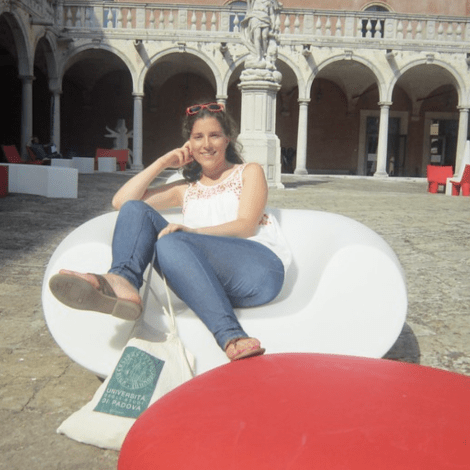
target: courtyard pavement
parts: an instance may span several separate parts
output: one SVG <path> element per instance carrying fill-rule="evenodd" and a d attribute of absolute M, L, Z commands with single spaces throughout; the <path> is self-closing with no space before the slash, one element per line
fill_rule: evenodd
<path fill-rule="evenodd" d="M 129 177 L 130 173 L 79 175 L 79 199 L 54 199 L 16 194 L 0 199 L 0 470 L 110 470 L 116 468 L 118 453 L 78 443 L 56 433 L 57 427 L 70 415 L 90 400 L 101 382 L 97 377 L 74 363 L 60 350 L 50 335 L 44 320 L 41 303 L 41 287 L 45 268 L 55 248 L 68 233 L 89 219 L 112 210 L 110 201 L 115 190 Z M 406 324 L 400 338 L 385 358 L 410 362 L 470 375 L 470 197 L 450 197 L 443 194 L 428 194 L 425 179 L 379 179 L 375 178 L 283 175 L 285 189 L 271 189 L 269 205 L 276 207 L 314 209 L 342 214 L 361 222 L 379 233 L 397 253 L 407 277 L 409 307 Z"/>

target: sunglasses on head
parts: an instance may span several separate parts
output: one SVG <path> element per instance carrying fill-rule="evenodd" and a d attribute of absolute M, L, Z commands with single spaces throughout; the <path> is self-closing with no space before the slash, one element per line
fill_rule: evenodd
<path fill-rule="evenodd" d="M 186 109 L 186 115 L 190 116 L 198 113 L 203 109 L 207 109 L 212 112 L 220 112 L 224 110 L 224 105 L 222 104 L 217 103 L 213 102 L 215 103 L 208 103 L 199 105 L 195 105 L 191 106 Z"/>

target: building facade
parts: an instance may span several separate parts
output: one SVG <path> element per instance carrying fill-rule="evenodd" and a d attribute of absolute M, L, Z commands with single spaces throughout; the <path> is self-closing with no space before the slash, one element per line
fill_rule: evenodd
<path fill-rule="evenodd" d="M 70 0 L 0 0 L 0 54 L 3 85 L 0 96 L 8 117 L 1 131 L 1 144 L 16 144 L 23 154 L 33 135 L 43 142 L 53 141 L 63 154 L 94 155 L 96 147 L 113 147 L 109 131 L 123 121 L 129 130 L 129 146 L 133 154 L 133 167 L 139 169 L 182 142 L 179 122 L 186 106 L 205 98 L 223 102 L 242 127 L 258 111 L 261 133 L 264 128 L 263 117 L 269 102 L 257 108 L 256 101 L 247 106 L 241 81 L 249 51 L 241 35 L 248 5 L 241 1 L 181 1 L 176 4 L 158 2 L 121 2 Z M 275 157 L 282 172 L 424 177 L 428 163 L 458 166 L 468 136 L 470 100 L 470 35 L 469 2 L 462 0 L 410 1 L 328 0 L 309 1 L 293 0 L 280 4 L 275 17 L 276 41 L 275 68 L 280 78 L 273 90 L 272 120 L 277 146 Z M 247 161 L 257 156 L 245 154 Z M 252 126 L 259 126 L 256 115 Z"/>

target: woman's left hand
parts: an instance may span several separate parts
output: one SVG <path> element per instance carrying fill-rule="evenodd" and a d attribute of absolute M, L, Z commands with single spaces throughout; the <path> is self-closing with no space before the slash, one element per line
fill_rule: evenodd
<path fill-rule="evenodd" d="M 193 232 L 193 230 L 188 227 L 184 225 L 179 224 L 169 223 L 164 229 L 159 232 L 158 239 L 159 239 L 165 235 L 175 232 L 180 231 L 189 232 Z"/>

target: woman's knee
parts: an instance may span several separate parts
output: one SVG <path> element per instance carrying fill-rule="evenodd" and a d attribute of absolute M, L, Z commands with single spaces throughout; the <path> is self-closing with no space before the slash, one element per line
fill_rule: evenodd
<path fill-rule="evenodd" d="M 142 212 L 148 208 L 149 206 L 144 202 L 140 200 L 131 200 L 124 203 L 119 211 L 119 215 L 135 214 L 138 213 Z"/>
<path fill-rule="evenodd" d="M 284 272 L 276 271 L 271 271 L 267 277 L 266 275 L 265 282 L 264 290 L 265 302 L 263 303 L 268 303 L 278 296 L 281 290 L 284 282 Z"/>
<path fill-rule="evenodd" d="M 167 265 L 174 266 L 182 261 L 184 261 L 186 249 L 185 245 L 187 245 L 186 238 L 183 234 L 183 232 L 173 232 L 175 233 L 170 233 L 160 238 L 156 244 L 156 254 L 160 267 L 164 270 Z"/>
<path fill-rule="evenodd" d="M 146 207 L 149 208 L 149 206 L 142 201 L 134 200 L 125 202 L 120 209 L 118 215 L 118 222 L 128 224 L 135 224 L 144 217 Z"/>
<path fill-rule="evenodd" d="M 266 304 L 275 299 L 281 290 L 284 280 L 284 273 L 276 270 L 264 269 L 248 272 L 245 280 L 246 288 L 233 293 L 231 297 L 235 305 L 233 306 L 242 307 L 253 307 Z"/>

